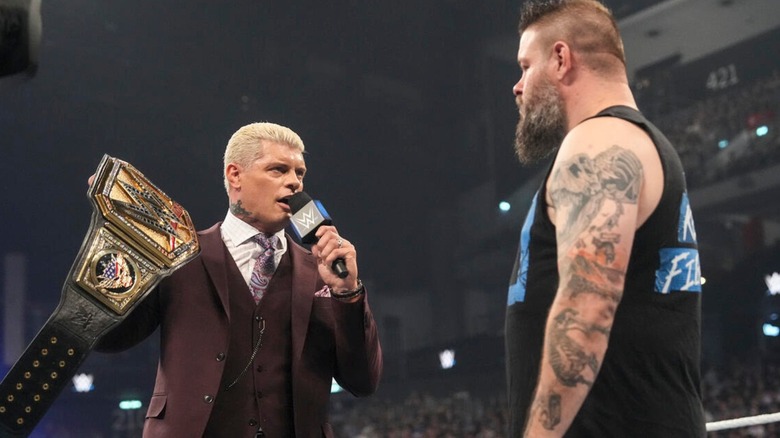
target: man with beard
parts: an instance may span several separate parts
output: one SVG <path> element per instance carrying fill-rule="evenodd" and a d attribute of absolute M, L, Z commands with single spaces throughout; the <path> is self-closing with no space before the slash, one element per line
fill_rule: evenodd
<path fill-rule="evenodd" d="M 693 437 L 705 435 L 700 389 L 700 271 L 696 239 L 683 172 L 677 153 L 663 134 L 640 113 L 628 85 L 622 41 L 612 14 L 597 0 L 526 1 L 521 15 L 518 60 L 522 75 L 513 88 L 520 115 L 515 144 L 519 160 L 527 163 L 556 153 L 552 166 L 535 196 L 522 228 L 519 250 L 508 293 L 506 339 L 510 421 L 509 436 L 658 437 Z"/>

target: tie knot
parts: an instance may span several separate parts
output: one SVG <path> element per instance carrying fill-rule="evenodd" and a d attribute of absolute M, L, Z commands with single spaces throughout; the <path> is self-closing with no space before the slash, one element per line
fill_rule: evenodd
<path fill-rule="evenodd" d="M 274 235 L 268 235 L 263 233 L 259 233 L 252 238 L 260 245 L 263 250 L 275 249 L 279 240 L 278 236 Z"/>

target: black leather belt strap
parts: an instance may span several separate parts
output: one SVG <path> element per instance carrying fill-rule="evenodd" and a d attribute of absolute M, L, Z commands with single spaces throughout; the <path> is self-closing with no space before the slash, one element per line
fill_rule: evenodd
<path fill-rule="evenodd" d="M 94 182 L 87 193 L 94 207 L 90 228 L 64 285 L 60 302 L 51 316 L 0 384 L 0 437 L 24 437 L 29 435 L 59 394 L 65 387 L 101 336 L 124 319 L 141 299 L 149 293 L 160 280 L 198 255 L 199 249 L 196 232 L 188 213 L 129 164 L 106 155 L 99 165 Z"/>

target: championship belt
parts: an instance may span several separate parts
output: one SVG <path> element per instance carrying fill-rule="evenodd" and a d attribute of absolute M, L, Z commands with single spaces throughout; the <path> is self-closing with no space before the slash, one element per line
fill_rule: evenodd
<path fill-rule="evenodd" d="M 105 155 L 97 170 L 94 182 L 87 192 L 94 209 L 89 230 L 65 282 L 59 304 L 51 316 L 0 384 L 0 437 L 28 436 L 102 336 L 126 317 L 135 307 L 162 279 L 194 258 L 200 252 L 197 236 L 190 217 L 183 207 L 168 197 L 130 164 Z"/>

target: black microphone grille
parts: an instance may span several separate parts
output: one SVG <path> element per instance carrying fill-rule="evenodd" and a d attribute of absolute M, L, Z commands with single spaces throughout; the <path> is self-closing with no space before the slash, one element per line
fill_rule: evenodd
<path fill-rule="evenodd" d="M 301 191 L 296 193 L 290 197 L 288 202 L 291 210 L 293 214 L 297 213 L 299 211 L 307 204 L 313 200 L 306 192 Z"/>

